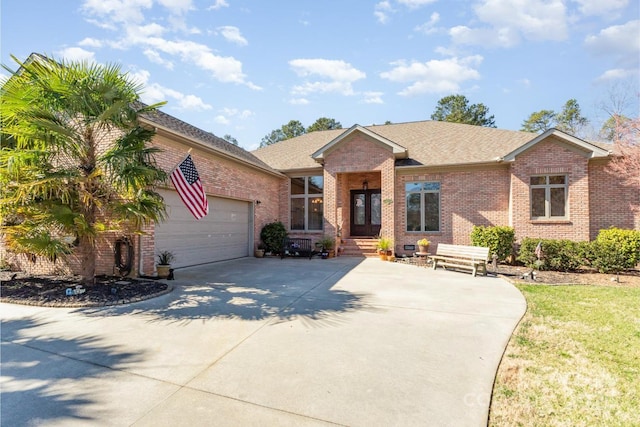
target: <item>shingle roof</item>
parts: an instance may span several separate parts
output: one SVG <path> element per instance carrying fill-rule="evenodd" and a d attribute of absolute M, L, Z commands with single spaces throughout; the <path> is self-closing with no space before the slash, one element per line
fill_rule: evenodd
<path fill-rule="evenodd" d="M 143 118 L 152 123 L 188 138 L 197 141 L 214 149 L 226 155 L 274 173 L 280 173 L 262 160 L 250 152 L 223 139 L 174 117 L 159 110 L 154 111 L 156 112 L 142 114 Z"/>
<path fill-rule="evenodd" d="M 537 134 L 438 121 L 420 121 L 385 125 L 364 126 L 369 130 L 408 149 L 408 158 L 395 161 L 397 166 L 421 165 L 430 166 L 460 165 L 495 161 L 535 138 Z M 313 132 L 259 149 L 251 152 L 257 157 L 274 168 L 282 171 L 307 168 L 315 168 L 319 166 L 311 157 L 312 154 L 342 134 L 346 129 Z"/>

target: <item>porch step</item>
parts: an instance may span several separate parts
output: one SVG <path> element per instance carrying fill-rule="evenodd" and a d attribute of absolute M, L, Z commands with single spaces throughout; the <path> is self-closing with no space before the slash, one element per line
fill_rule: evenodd
<path fill-rule="evenodd" d="M 355 257 L 360 256 L 369 257 L 373 257 L 377 256 L 377 246 L 378 240 L 373 238 L 343 238 L 341 246 L 343 248 L 341 256 L 351 256 Z"/>

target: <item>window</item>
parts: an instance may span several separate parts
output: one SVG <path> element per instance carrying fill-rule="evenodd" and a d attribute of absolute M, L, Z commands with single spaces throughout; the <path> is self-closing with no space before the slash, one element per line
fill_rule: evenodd
<path fill-rule="evenodd" d="M 323 228 L 323 176 L 308 176 L 304 177 L 291 178 L 291 219 L 290 230 L 313 231 L 321 231 Z"/>
<path fill-rule="evenodd" d="M 544 176 L 534 176 L 530 177 L 531 219 L 537 219 L 566 218 L 567 188 L 567 177 L 564 175 L 546 175 Z"/>
<path fill-rule="evenodd" d="M 413 182 L 405 184 L 406 202 L 406 217 L 407 231 L 436 232 L 440 231 L 440 182 Z"/>

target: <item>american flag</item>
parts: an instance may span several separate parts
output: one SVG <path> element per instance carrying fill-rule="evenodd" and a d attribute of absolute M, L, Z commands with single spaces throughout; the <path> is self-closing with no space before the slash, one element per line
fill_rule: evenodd
<path fill-rule="evenodd" d="M 197 171 L 190 155 L 190 153 L 173 171 L 170 176 L 172 182 L 183 202 L 196 219 L 200 219 L 208 214 L 208 203 L 207 198 Z"/>

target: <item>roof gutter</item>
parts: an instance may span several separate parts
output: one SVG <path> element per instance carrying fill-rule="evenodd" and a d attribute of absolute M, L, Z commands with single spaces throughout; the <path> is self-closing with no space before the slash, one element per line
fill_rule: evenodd
<path fill-rule="evenodd" d="M 394 168 L 401 170 L 424 169 L 453 169 L 469 167 L 494 166 L 506 166 L 507 164 L 502 157 L 498 157 L 492 161 L 487 161 L 464 163 L 443 164 L 431 165 L 415 165 L 397 166 Z"/>

